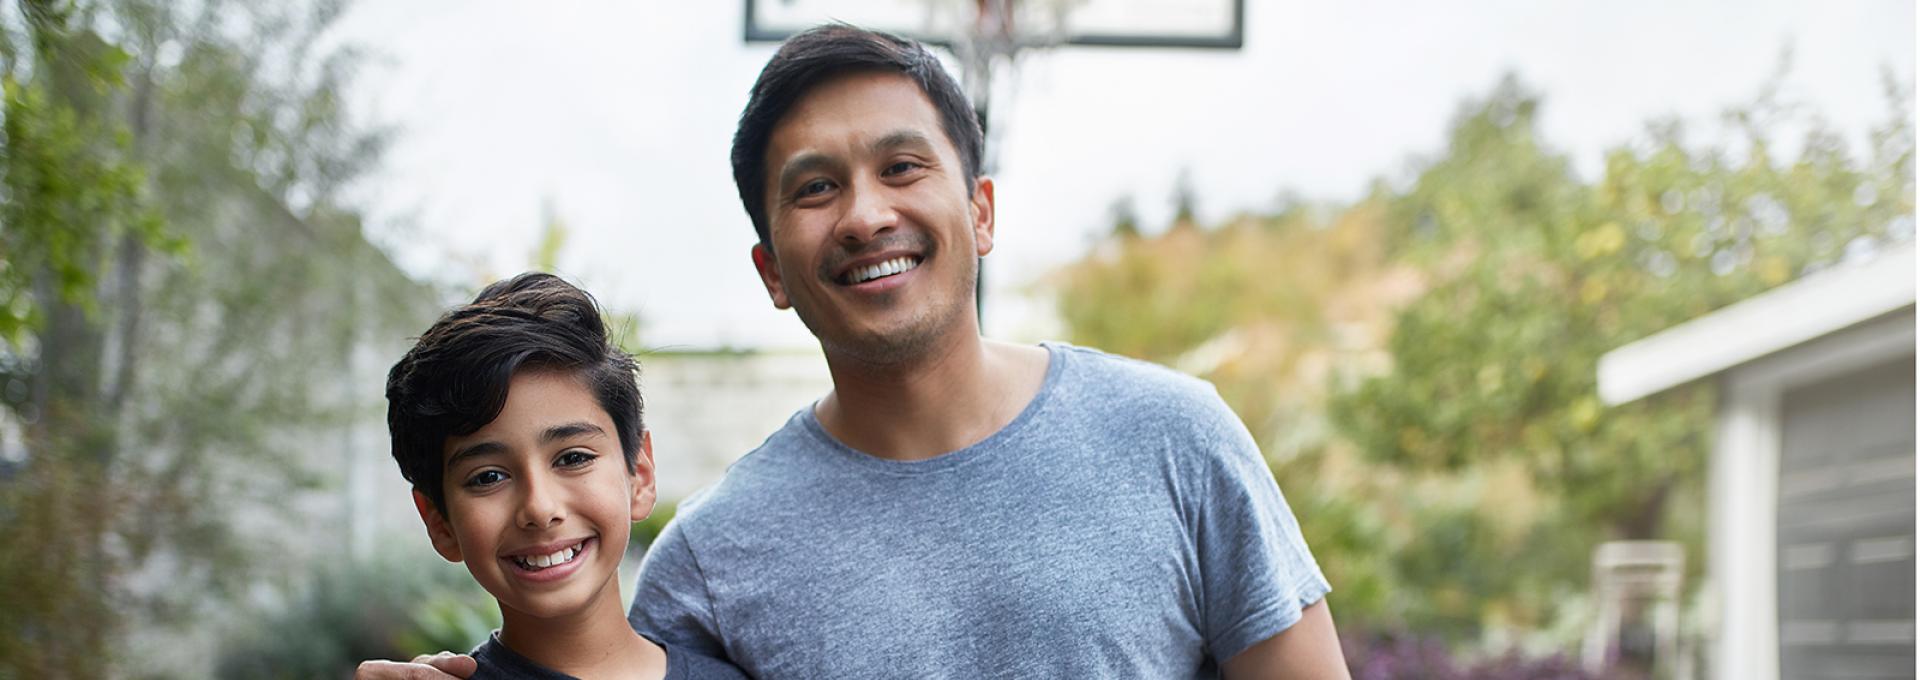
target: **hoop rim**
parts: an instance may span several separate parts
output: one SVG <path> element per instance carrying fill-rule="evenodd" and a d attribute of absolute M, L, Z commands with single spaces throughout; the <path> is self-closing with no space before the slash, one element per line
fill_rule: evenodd
<path fill-rule="evenodd" d="M 1132 48 L 1171 48 L 1237 50 L 1244 47 L 1245 18 L 1245 0 L 1229 0 L 1232 8 L 1232 19 L 1228 30 L 1216 35 L 1183 35 L 1167 33 L 1105 33 L 1071 34 L 1061 41 L 1017 41 L 1021 47 L 1074 46 Z M 745 43 L 780 43 L 804 29 L 766 26 L 758 24 L 756 6 L 768 0 L 744 0 L 744 7 L 742 36 Z M 930 45 L 953 49 L 953 40 L 916 31 L 897 31 L 902 36 Z"/>

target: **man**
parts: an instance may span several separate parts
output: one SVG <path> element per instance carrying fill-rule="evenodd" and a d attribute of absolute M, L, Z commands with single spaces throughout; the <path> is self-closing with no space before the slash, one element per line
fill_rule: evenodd
<path fill-rule="evenodd" d="M 1066 345 L 1020 346 L 981 339 L 973 294 L 979 258 L 991 252 L 995 231 L 993 182 L 980 174 L 981 132 L 960 89 L 919 44 L 843 25 L 830 24 L 789 39 L 763 70 L 741 119 L 732 154 L 736 184 L 759 237 L 751 256 L 774 305 L 793 309 L 821 343 L 835 387 L 734 465 L 718 485 L 686 503 L 647 555 L 629 621 L 648 636 L 731 659 L 755 677 L 1119 677 L 1346 678 L 1325 595 L 1329 589 L 1248 433 L 1209 385 L 1158 367 Z M 380 673 L 396 666 L 372 663 L 361 677 L 407 677 Z"/>

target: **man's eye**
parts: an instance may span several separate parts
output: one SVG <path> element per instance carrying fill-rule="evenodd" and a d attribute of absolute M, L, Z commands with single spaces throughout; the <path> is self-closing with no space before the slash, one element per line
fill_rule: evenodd
<path fill-rule="evenodd" d="M 917 163 L 908 161 L 901 161 L 888 166 L 884 173 L 888 175 L 896 175 L 911 171 L 921 166 Z"/>
<path fill-rule="evenodd" d="M 469 477 L 463 486 L 477 489 L 489 487 L 505 481 L 507 476 L 497 470 L 483 470 Z"/>
<path fill-rule="evenodd" d="M 556 464 L 562 467 L 578 467 L 583 466 L 597 458 L 597 456 L 588 452 L 575 450 L 563 453 L 556 461 Z"/>
<path fill-rule="evenodd" d="M 797 196 L 804 197 L 815 195 L 826 192 L 833 187 L 830 182 L 823 180 L 814 180 L 803 185 L 799 189 L 796 193 Z"/>

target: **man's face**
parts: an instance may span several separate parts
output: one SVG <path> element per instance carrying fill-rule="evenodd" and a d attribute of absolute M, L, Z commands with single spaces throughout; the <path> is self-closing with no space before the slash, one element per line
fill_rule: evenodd
<path fill-rule="evenodd" d="M 911 78 L 895 73 L 857 71 L 822 82 L 799 99 L 772 131 L 767 152 L 769 246 L 755 246 L 754 260 L 775 306 L 794 310 L 827 350 L 876 363 L 893 363 L 917 356 L 938 340 L 956 333 L 975 334 L 974 286 L 978 258 L 991 251 L 993 230 L 992 182 L 982 178 L 969 193 L 966 168 L 944 132 L 936 109 Z"/>
<path fill-rule="evenodd" d="M 617 568 L 627 544 L 631 522 L 644 518 L 654 505 L 650 438 L 644 436 L 635 469 L 627 470 L 614 423 L 579 377 L 559 372 L 527 371 L 512 376 L 505 406 L 494 420 L 470 435 L 450 438 L 444 446 L 446 515 L 442 516 L 416 491 L 415 499 L 436 549 L 450 561 L 463 561 L 475 579 L 502 604 L 504 614 L 549 618 L 582 612 L 606 597 L 618 601 Z"/>

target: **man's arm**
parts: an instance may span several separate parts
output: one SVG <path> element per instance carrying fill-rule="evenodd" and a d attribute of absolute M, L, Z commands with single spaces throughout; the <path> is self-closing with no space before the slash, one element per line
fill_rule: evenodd
<path fill-rule="evenodd" d="M 353 676 L 355 680 L 452 680 L 470 678 L 477 670 L 477 663 L 472 657 L 448 652 L 441 652 L 437 654 L 417 656 L 409 664 L 382 660 L 371 660 L 362 662 Z"/>
<path fill-rule="evenodd" d="M 1255 644 L 1226 661 L 1222 669 L 1226 680 L 1350 680 L 1350 675 L 1344 659 L 1327 603 L 1324 599 L 1303 609 L 1300 618 L 1295 624 L 1266 640 Z"/>

